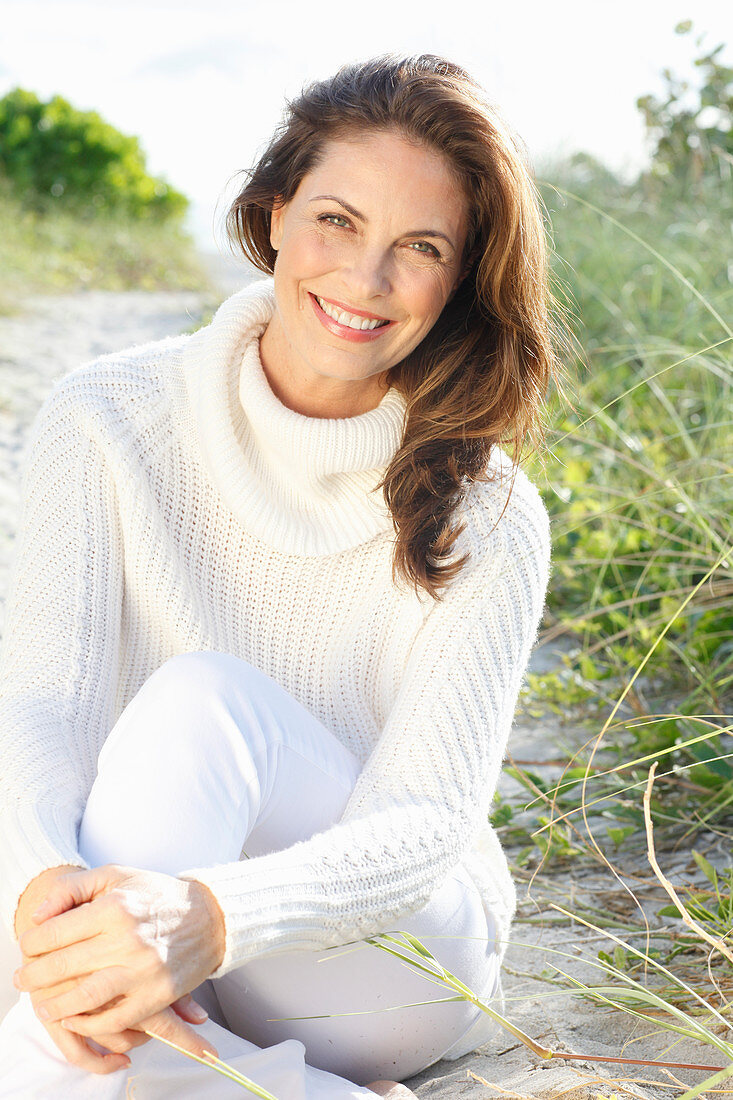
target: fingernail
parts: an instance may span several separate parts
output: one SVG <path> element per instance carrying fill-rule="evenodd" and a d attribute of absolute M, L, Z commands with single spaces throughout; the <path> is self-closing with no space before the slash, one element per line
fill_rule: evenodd
<path fill-rule="evenodd" d="M 192 1005 L 190 1008 L 191 1015 L 198 1021 L 202 1022 L 208 1019 L 208 1014 L 206 1010 L 202 1007 L 198 1005 Z"/>
<path fill-rule="evenodd" d="M 19 969 L 14 973 L 13 978 L 13 983 L 17 989 L 21 989 L 21 970 Z"/>
<path fill-rule="evenodd" d="M 44 1006 L 39 1006 L 36 1011 L 36 1014 L 39 1019 L 43 1021 L 47 1021 L 51 1015 L 50 1011 Z"/>

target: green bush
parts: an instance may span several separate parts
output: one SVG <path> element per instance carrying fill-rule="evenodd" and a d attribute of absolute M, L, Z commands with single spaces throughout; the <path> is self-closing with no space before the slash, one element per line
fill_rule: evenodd
<path fill-rule="evenodd" d="M 701 54 L 694 62 L 703 77 L 701 86 L 692 93 L 689 81 L 676 78 L 668 68 L 663 71 L 666 84 L 666 95 L 661 100 L 649 94 L 638 99 L 635 103 L 643 114 L 647 132 L 655 141 L 650 174 L 653 180 L 678 185 L 683 193 L 696 192 L 704 176 L 712 173 L 729 183 L 733 177 L 733 69 L 720 61 L 719 55 L 725 46 L 721 43 L 715 48 Z M 677 34 L 688 34 L 692 29 L 692 22 L 688 20 L 678 24 L 675 29 Z M 704 35 L 696 38 L 696 45 L 700 50 Z"/>
<path fill-rule="evenodd" d="M 0 100 L 0 173 L 10 181 L 15 192 L 28 208 L 43 212 L 50 207 L 61 206 L 87 216 L 108 212 L 124 212 L 134 217 L 181 218 L 188 206 L 188 199 L 162 179 L 148 175 L 138 139 L 121 133 L 92 111 L 82 112 L 58 95 L 44 103 L 32 92 L 17 87 Z"/>

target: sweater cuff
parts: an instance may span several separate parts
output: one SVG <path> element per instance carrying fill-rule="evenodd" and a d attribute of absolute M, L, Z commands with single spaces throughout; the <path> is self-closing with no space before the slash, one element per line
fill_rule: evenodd
<path fill-rule="evenodd" d="M 0 917 L 15 943 L 15 916 L 20 898 L 31 881 L 45 870 L 64 865 L 75 865 L 88 870 L 89 865 L 78 852 L 75 838 L 69 835 L 68 809 L 47 808 L 46 816 L 40 813 L 38 805 L 22 803 L 5 803 L 0 808 L 0 834 L 3 838 L 2 869 L 0 876 Z"/>
<path fill-rule="evenodd" d="M 177 878 L 198 881 L 210 890 L 223 912 L 225 925 L 225 952 L 219 967 L 208 976 L 212 979 L 219 978 L 256 957 L 298 949 L 318 950 L 332 946 L 338 937 L 323 886 L 312 876 L 299 858 L 285 859 L 285 850 L 236 862 L 180 872 Z"/>

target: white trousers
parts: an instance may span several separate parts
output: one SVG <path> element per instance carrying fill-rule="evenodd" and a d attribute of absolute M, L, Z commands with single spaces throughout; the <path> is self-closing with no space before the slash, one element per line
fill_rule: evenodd
<path fill-rule="evenodd" d="M 120 716 L 103 747 L 79 834 L 79 850 L 92 867 L 111 862 L 169 873 L 276 851 L 324 830 L 339 820 L 359 773 L 359 763 L 334 735 L 274 680 L 238 657 L 203 651 L 173 657 L 151 675 Z M 253 960 L 215 981 L 207 981 L 193 993 L 211 1015 L 199 1029 L 224 1059 L 281 1100 L 348 1100 L 375 1095 L 361 1085 L 380 1078 L 404 1080 L 440 1059 L 461 1057 L 496 1032 L 488 1017 L 465 1002 L 401 1007 L 450 995 L 450 991 L 430 981 L 383 950 L 366 943 L 325 952 L 295 950 Z M 110 1075 L 95 1075 L 67 1063 L 35 1016 L 28 995 L 23 993 L 0 1027 L 0 1098 L 74 1097 L 107 1100 L 210 1097 L 214 1100 L 241 1100 L 247 1093 L 232 1082 L 154 1039 L 128 1052 L 132 1065 Z M 500 990 L 493 922 L 467 873 L 459 863 L 423 909 L 397 922 L 399 929 L 415 934 L 450 971 L 487 1000 Z M 307 1015 L 324 1019 L 282 1020 Z"/>

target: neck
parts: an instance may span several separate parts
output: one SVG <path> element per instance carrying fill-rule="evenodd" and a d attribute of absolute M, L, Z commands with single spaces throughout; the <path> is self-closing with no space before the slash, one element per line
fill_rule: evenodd
<path fill-rule="evenodd" d="M 289 408 L 270 383 L 261 361 L 260 344 L 274 313 L 274 290 L 270 279 L 252 284 L 223 302 L 211 323 L 189 337 L 185 346 L 183 367 L 194 435 L 209 478 L 236 519 L 251 534 L 283 553 L 318 557 L 351 549 L 380 534 L 392 539 L 395 527 L 379 483 L 401 444 L 407 403 L 395 385 L 383 391 L 382 399 L 365 412 L 352 415 L 332 406 L 321 417 Z"/>

